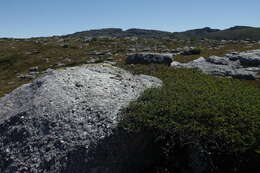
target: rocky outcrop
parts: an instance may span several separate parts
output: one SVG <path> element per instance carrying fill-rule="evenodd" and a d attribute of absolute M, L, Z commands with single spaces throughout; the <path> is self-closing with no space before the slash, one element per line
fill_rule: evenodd
<path fill-rule="evenodd" d="M 164 64 L 170 66 L 170 65 L 172 61 L 172 54 L 168 54 L 152 53 L 138 53 L 134 54 L 131 54 L 127 56 L 126 61 L 127 64 Z"/>
<path fill-rule="evenodd" d="M 202 57 L 196 60 L 186 63 L 172 62 L 171 66 L 173 67 L 182 68 L 189 68 L 198 69 L 205 73 L 213 75 L 227 77 L 231 77 L 241 79 L 254 80 L 260 78 L 259 73 L 260 69 L 259 64 L 260 66 L 260 50 L 256 50 L 252 51 L 237 53 L 228 54 L 223 57 L 212 56 L 206 59 Z M 252 66 L 253 67 L 248 67 L 248 66 Z"/>
<path fill-rule="evenodd" d="M 82 172 L 94 173 L 101 172 L 120 172 L 120 166 L 130 165 L 129 161 L 131 154 L 122 156 L 117 150 L 121 148 L 123 154 L 129 153 L 122 143 L 128 139 L 132 140 L 137 138 L 136 136 L 131 138 L 122 134 L 117 137 L 113 134 L 121 132 L 115 132 L 120 114 L 120 110 L 128 105 L 130 101 L 134 100 L 147 88 L 156 87 L 160 87 L 162 83 L 159 79 L 150 76 L 142 75 L 135 76 L 124 70 L 108 65 L 84 65 L 86 66 L 68 68 L 63 70 L 51 71 L 31 83 L 21 86 L 8 95 L 0 99 L 0 172 L 3 173 L 23 172 L 30 173 L 46 172 L 51 173 L 57 173 L 61 172 L 65 173 Z M 132 168 L 141 163 L 135 158 L 131 164 Z M 113 145 L 116 143 L 122 146 Z"/>
<path fill-rule="evenodd" d="M 240 53 L 236 52 L 229 54 L 226 55 L 227 58 L 233 61 L 239 60 L 238 61 L 242 64 L 240 65 L 247 66 L 254 66 L 252 67 L 260 66 L 260 50 L 254 50 L 252 51 L 242 52 Z"/>

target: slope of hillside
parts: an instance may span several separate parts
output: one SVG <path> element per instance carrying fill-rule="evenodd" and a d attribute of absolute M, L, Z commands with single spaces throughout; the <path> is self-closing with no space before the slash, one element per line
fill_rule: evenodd
<path fill-rule="evenodd" d="M 216 78 L 191 69 L 180 69 L 167 66 L 150 64 L 150 65 L 127 64 L 126 60 L 129 54 L 148 53 L 166 54 L 175 55 L 172 60 L 184 63 L 203 57 L 207 58 L 213 55 L 221 57 L 228 53 L 250 50 L 260 49 L 260 44 L 253 42 L 206 40 L 199 40 L 195 41 L 171 39 L 154 39 L 121 37 L 88 39 L 81 37 L 54 37 L 23 39 L 0 39 L 0 97 L 4 96 L 23 84 L 30 82 L 39 76 L 53 74 L 50 80 L 36 80 L 33 85 L 26 85 L 26 90 L 31 96 L 23 96 L 17 88 L 19 98 L 24 97 L 23 102 L 20 106 L 27 109 L 20 114 L 16 114 L 14 107 L 10 107 L 9 101 L 4 101 L 0 105 L 0 111 L 9 110 L 2 115 L 15 115 L 11 118 L 0 121 L 0 173 L 21 172 L 37 172 L 41 168 L 47 172 L 90 172 L 123 173 L 132 172 L 155 173 L 184 172 L 218 172 L 239 173 L 250 172 L 260 165 L 260 145 L 259 133 L 260 116 L 259 94 L 260 80 L 248 81 L 241 81 L 233 79 Z M 124 118 L 115 134 L 98 141 L 98 146 L 94 145 L 93 155 L 89 156 L 84 142 L 87 137 L 95 136 L 109 130 L 104 122 L 110 123 L 109 119 L 104 119 L 103 115 L 113 115 L 118 112 L 109 108 L 120 106 L 122 100 L 131 98 L 140 85 L 129 84 L 132 75 L 127 72 L 126 78 L 122 78 L 123 73 L 113 75 L 109 70 L 107 75 L 100 69 L 89 72 L 78 70 L 78 65 L 91 66 L 101 62 L 104 69 L 121 67 L 135 75 L 139 75 L 146 79 L 146 75 L 154 76 L 164 81 L 161 89 L 148 90 L 135 102 L 131 103 L 124 113 Z M 135 34 L 149 35 L 147 30 L 129 30 Z M 188 50 L 199 50 L 199 54 L 181 54 Z M 110 33 L 127 31 L 109 29 L 105 31 Z M 113 101 L 107 100 L 109 94 L 113 95 Z M 96 98 L 100 103 L 90 106 Z M 96 171 L 96 165 L 101 165 L 100 171 Z M 62 110 L 57 113 L 52 114 L 52 110 Z M 69 73 L 62 73 L 71 66 Z M 18 97 L 12 97 L 15 101 L 19 102 Z M 44 112 L 39 115 L 35 109 Z M 161 32 L 150 31 L 155 35 Z M 56 74 L 55 69 L 62 72 Z M 114 171 L 105 171 L 109 168 Z M 50 104 L 50 109 L 45 108 Z M 108 108 L 113 114 L 109 114 Z M 67 106 L 58 106 L 63 104 Z"/>
<path fill-rule="evenodd" d="M 214 39 L 235 40 L 260 40 L 260 28 L 251 27 L 241 26 L 237 26 L 224 30 L 212 33 L 206 35 L 207 38 Z"/>
<path fill-rule="evenodd" d="M 244 26 L 236 26 L 224 30 L 214 29 L 212 29 L 208 27 L 200 29 L 190 30 L 183 32 L 179 32 L 173 33 L 173 37 L 180 39 L 203 39 L 205 38 L 217 40 L 260 40 L 260 28 Z"/>
<path fill-rule="evenodd" d="M 219 29 L 213 29 L 209 27 L 205 27 L 205 28 L 190 30 L 183 32 L 177 32 L 173 33 L 173 36 L 180 39 L 189 39 L 202 38 L 206 36 L 207 34 L 220 31 Z"/>
<path fill-rule="evenodd" d="M 185 39 L 185 40 L 190 39 L 203 39 L 208 38 L 206 39 L 221 40 L 253 40 L 257 41 L 260 40 L 260 28 L 255 27 L 241 26 L 236 26 L 223 30 L 217 29 L 213 29 L 209 27 L 207 27 L 199 29 L 188 30 L 183 32 L 174 32 L 174 33 L 163 31 L 158 30 L 138 29 L 135 28 L 126 30 L 125 31 L 119 28 L 109 28 L 77 32 L 73 34 L 66 35 L 66 36 L 73 37 L 95 37 L 93 38 L 102 37 L 116 37 L 120 38 L 127 37 L 152 38 L 158 39 L 161 38 L 174 38 L 182 40 Z"/>

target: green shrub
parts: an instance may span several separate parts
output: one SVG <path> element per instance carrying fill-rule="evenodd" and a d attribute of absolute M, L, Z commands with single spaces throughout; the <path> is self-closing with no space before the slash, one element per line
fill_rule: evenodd
<path fill-rule="evenodd" d="M 233 172 L 244 169 L 240 166 L 249 166 L 248 162 L 260 157 L 256 152 L 259 147 L 260 138 L 260 90 L 243 82 L 236 80 L 212 77 L 193 70 L 181 69 L 176 69 L 159 66 L 148 67 L 146 72 L 161 78 L 164 82 L 164 86 L 159 89 L 147 89 L 144 93 L 138 100 L 132 103 L 123 111 L 124 115 L 121 124 L 126 129 L 133 132 L 140 132 L 149 131 L 154 134 L 154 138 L 162 143 L 160 152 L 165 151 L 165 156 L 161 163 L 170 163 L 167 168 L 175 162 L 171 159 L 176 147 L 183 148 L 188 147 L 199 146 L 204 153 L 211 164 L 211 169 L 214 173 L 222 169 L 222 172 Z M 146 71 L 141 68 L 136 67 L 135 71 Z M 254 167 L 256 163 L 252 163 Z"/>
<path fill-rule="evenodd" d="M 201 49 L 192 49 L 190 52 L 195 55 L 201 54 Z"/>
<path fill-rule="evenodd" d="M 0 65 L 11 65 L 15 63 L 19 57 L 17 56 L 0 56 Z"/>

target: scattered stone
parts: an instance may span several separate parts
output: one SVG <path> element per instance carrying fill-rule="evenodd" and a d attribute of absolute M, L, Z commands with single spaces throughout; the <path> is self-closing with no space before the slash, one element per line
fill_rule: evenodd
<path fill-rule="evenodd" d="M 18 78 L 25 79 L 29 79 L 29 80 L 37 78 L 36 77 L 36 75 L 34 74 L 20 74 L 16 77 Z"/>
<path fill-rule="evenodd" d="M 91 41 L 95 39 L 92 37 L 85 37 L 83 41 L 85 43 L 91 42 Z"/>
<path fill-rule="evenodd" d="M 249 71 L 256 72 L 260 73 L 260 67 L 250 67 L 248 68 L 244 68 L 244 70 Z"/>
<path fill-rule="evenodd" d="M 135 54 L 131 54 L 127 56 L 126 61 L 127 64 L 161 64 L 170 65 L 172 61 L 172 54 L 168 54 L 150 53 L 137 53 Z"/>
<path fill-rule="evenodd" d="M 46 69 L 48 70 L 43 71 L 43 73 L 50 73 L 54 71 L 54 69 L 50 68 Z"/>
<path fill-rule="evenodd" d="M 101 60 L 99 58 L 95 58 L 91 57 L 90 59 L 86 61 L 86 63 L 91 64 L 95 63 L 99 63 Z"/>
<path fill-rule="evenodd" d="M 165 49 L 160 51 L 162 53 L 169 53 L 171 51 L 169 49 Z"/>
<path fill-rule="evenodd" d="M 15 84 L 15 82 L 9 82 L 6 84 L 11 85 Z"/>
<path fill-rule="evenodd" d="M 128 51 L 131 52 L 136 52 L 137 51 L 136 48 L 129 48 Z"/>
<path fill-rule="evenodd" d="M 62 39 L 59 39 L 55 42 L 60 43 L 65 43 L 66 41 L 65 40 L 61 38 Z"/>
<path fill-rule="evenodd" d="M 88 55 L 92 56 L 96 56 L 105 55 L 107 54 L 112 55 L 108 53 L 111 53 L 110 50 L 106 50 L 104 51 L 95 51 L 88 53 Z"/>
<path fill-rule="evenodd" d="M 104 61 L 105 64 L 116 65 L 117 63 L 118 62 L 112 61 Z"/>
<path fill-rule="evenodd" d="M 59 67 L 63 67 L 67 65 L 63 63 L 62 63 L 58 63 L 54 66 Z"/>
<path fill-rule="evenodd" d="M 149 47 L 145 47 L 144 49 L 143 47 L 143 51 L 148 52 L 152 51 L 153 50 Z"/>
<path fill-rule="evenodd" d="M 29 72 L 36 72 L 40 69 L 38 68 L 40 67 L 37 66 L 29 68 Z"/>
<path fill-rule="evenodd" d="M 173 49 L 168 52 L 173 53 L 178 53 L 181 52 L 177 50 L 177 49 Z"/>
<path fill-rule="evenodd" d="M 114 59 L 112 56 L 105 59 L 108 61 L 113 61 Z"/>
<path fill-rule="evenodd" d="M 39 54 L 41 52 L 38 50 L 31 50 L 33 51 L 29 51 L 25 52 L 25 55 L 32 55 Z"/>
<path fill-rule="evenodd" d="M 125 37 L 126 40 L 135 41 L 139 40 L 138 39 L 138 37 Z"/>

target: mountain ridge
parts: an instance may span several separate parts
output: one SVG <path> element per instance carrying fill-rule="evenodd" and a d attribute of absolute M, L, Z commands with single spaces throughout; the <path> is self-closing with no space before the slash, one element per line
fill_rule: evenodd
<path fill-rule="evenodd" d="M 88 30 L 66 35 L 64 36 L 73 37 L 127 37 L 131 37 L 154 38 L 162 38 L 185 39 L 204 39 L 227 40 L 260 40 L 260 27 L 240 26 L 235 26 L 223 30 L 219 29 L 215 29 L 207 27 L 196 29 L 189 30 L 181 32 L 172 32 L 149 29 L 132 28 L 125 30 L 118 28 L 108 28 Z"/>

